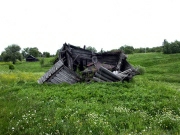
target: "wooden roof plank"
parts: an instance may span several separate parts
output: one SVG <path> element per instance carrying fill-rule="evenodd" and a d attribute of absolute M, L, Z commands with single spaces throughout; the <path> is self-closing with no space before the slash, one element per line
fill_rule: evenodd
<path fill-rule="evenodd" d="M 69 78 L 64 74 L 62 72 L 58 72 L 60 73 L 56 74 L 57 77 L 62 78 L 63 78 L 63 80 L 69 83 L 71 83 L 71 84 L 76 82 L 76 81 Z"/>
<path fill-rule="evenodd" d="M 72 74 L 65 70 L 63 70 L 62 73 L 70 79 L 74 80 L 78 80 L 76 76 L 72 75 Z"/>

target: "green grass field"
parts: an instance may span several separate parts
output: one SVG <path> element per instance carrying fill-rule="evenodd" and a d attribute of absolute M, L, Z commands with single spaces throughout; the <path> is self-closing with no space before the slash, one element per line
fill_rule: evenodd
<path fill-rule="evenodd" d="M 0 62 L 0 134 L 4 135 L 73 135 L 82 134 L 86 135 L 90 134 L 95 135 L 122 135 L 137 135 L 141 134 L 145 135 L 180 134 L 180 54 L 166 55 L 159 53 L 148 53 L 144 54 L 135 54 L 129 55 L 127 60 L 136 67 L 140 66 L 146 70 L 145 74 L 136 76 L 128 83 L 117 82 L 113 83 L 92 83 L 88 84 L 84 83 L 79 83 L 71 85 L 67 84 L 52 85 L 46 84 L 41 85 L 36 82 L 51 66 L 49 64 L 42 68 L 39 62 L 32 62 L 28 63 L 24 62 L 20 62 L 15 65 L 15 70 L 10 71 L 8 67 L 8 63 Z M 46 59 L 47 64 L 51 59 Z"/>

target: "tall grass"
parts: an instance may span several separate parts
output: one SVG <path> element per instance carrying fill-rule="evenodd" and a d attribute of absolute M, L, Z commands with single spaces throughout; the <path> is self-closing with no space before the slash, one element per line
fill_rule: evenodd
<path fill-rule="evenodd" d="M 179 63 L 176 57 L 180 56 L 178 53 L 177 56 L 152 53 L 153 54 L 133 54 L 128 57 L 128 61 L 134 65 L 140 65 L 146 70 L 145 74 L 136 76 L 128 83 L 114 82 L 116 83 L 93 83 L 89 84 L 83 83 L 79 83 L 72 85 L 67 84 L 53 85 L 45 84 L 41 85 L 37 84 L 37 80 L 47 69 L 47 67 L 41 67 L 39 63 L 24 63 L 15 65 L 15 71 L 11 72 L 7 69 L 6 65 L 0 65 L 0 105 L 1 109 L 0 114 L 0 134 L 38 134 L 42 135 L 53 134 L 88 134 L 92 135 L 103 134 L 113 134 L 111 135 L 124 134 L 180 134 L 180 93 L 178 75 L 179 77 L 178 69 L 171 71 L 170 69 L 176 67 Z M 172 58 L 172 62 L 167 62 L 167 58 Z M 161 60 L 162 62 L 157 63 L 157 60 Z M 162 70 L 161 71 L 162 65 L 164 65 Z M 168 79 L 165 77 L 169 76 Z"/>

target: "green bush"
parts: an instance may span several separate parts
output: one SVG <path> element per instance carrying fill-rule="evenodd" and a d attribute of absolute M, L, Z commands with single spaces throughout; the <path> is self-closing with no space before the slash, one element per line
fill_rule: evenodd
<path fill-rule="evenodd" d="M 42 67 L 43 67 L 45 62 L 43 57 L 40 61 L 41 68 Z"/>
<path fill-rule="evenodd" d="M 15 68 L 16 67 L 12 64 L 9 64 L 9 68 L 10 70 L 14 70 Z"/>
<path fill-rule="evenodd" d="M 53 65 L 59 60 L 57 56 L 55 58 L 54 56 L 51 60 L 50 58 L 49 64 Z"/>
<path fill-rule="evenodd" d="M 146 72 L 145 67 L 143 67 L 139 65 L 134 67 L 136 68 L 137 72 L 138 71 L 140 75 L 142 75 Z"/>

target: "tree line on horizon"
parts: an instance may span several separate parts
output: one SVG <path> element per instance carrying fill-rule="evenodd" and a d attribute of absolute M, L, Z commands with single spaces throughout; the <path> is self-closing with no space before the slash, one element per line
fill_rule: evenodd
<path fill-rule="evenodd" d="M 180 53 L 180 41 L 175 40 L 174 42 L 168 42 L 165 38 L 162 44 L 162 46 L 155 47 L 149 48 L 150 47 L 142 48 L 135 48 L 132 46 L 125 45 L 120 47 L 119 49 L 113 49 L 112 51 L 120 50 L 124 52 L 126 54 L 140 53 L 144 53 L 157 52 L 161 52 L 165 54 L 169 54 Z"/>
<path fill-rule="evenodd" d="M 16 60 L 22 61 L 24 59 L 28 56 L 31 55 L 35 57 L 49 57 L 51 56 L 49 52 L 45 52 L 41 53 L 37 47 L 31 47 L 33 48 L 28 47 L 23 49 L 22 51 L 20 46 L 16 44 L 11 44 L 13 45 L 10 45 L 4 49 L 5 50 L 1 53 L 0 57 L 0 61 L 4 61 L 7 62 L 12 61 L 14 65 L 16 62 Z"/>
<path fill-rule="evenodd" d="M 180 53 L 180 41 L 177 41 L 177 40 L 173 42 L 169 43 L 166 39 L 163 41 L 163 53 L 165 54 L 169 54 Z"/>
<path fill-rule="evenodd" d="M 16 62 L 16 60 L 22 61 L 24 59 L 29 55 L 31 55 L 35 57 L 47 57 L 56 56 L 57 58 L 59 50 L 57 50 L 56 55 L 50 55 L 50 53 L 49 52 L 45 52 L 41 53 L 37 47 L 31 47 L 33 48 L 28 47 L 21 50 L 21 48 L 19 45 L 13 44 L 5 48 L 5 50 L 1 53 L 0 57 L 0 61 L 4 61 L 7 62 L 12 61 L 14 65 Z M 113 49 L 107 52 L 122 51 L 126 54 L 141 53 L 159 52 L 161 52 L 165 54 L 167 54 L 180 53 L 180 41 L 175 41 L 170 43 L 165 39 L 162 44 L 162 46 L 149 48 L 150 47 L 142 48 L 135 48 L 132 46 L 127 45 L 121 46 L 121 47 L 117 49 Z M 91 51 L 95 53 L 97 53 L 97 51 L 95 47 L 88 46 L 86 49 Z M 100 52 L 105 52 L 102 48 Z"/>

